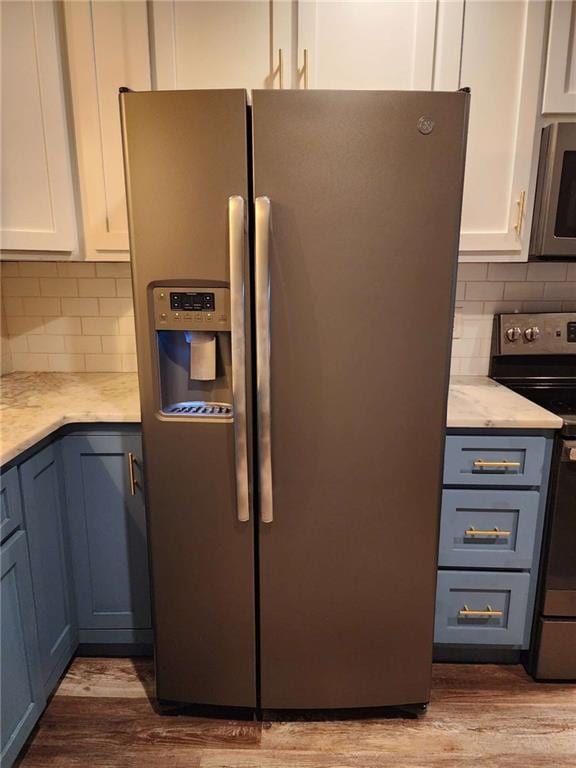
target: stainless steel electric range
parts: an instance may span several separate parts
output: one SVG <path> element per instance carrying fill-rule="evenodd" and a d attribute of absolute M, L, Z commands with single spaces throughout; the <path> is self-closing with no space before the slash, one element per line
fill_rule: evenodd
<path fill-rule="evenodd" d="M 555 313 L 502 314 L 495 317 L 490 374 L 492 378 L 561 417 L 564 423 L 556 438 L 552 460 L 545 534 L 541 564 L 539 592 L 531 651 L 527 663 L 529 670 L 536 679 L 576 680 L 576 312 Z"/>

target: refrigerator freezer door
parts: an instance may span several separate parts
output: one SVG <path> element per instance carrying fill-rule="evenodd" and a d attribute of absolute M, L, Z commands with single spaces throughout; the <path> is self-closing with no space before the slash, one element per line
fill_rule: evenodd
<path fill-rule="evenodd" d="M 273 521 L 260 527 L 261 704 L 265 709 L 366 707 L 427 702 L 430 685 L 440 497 L 454 291 L 469 97 L 466 93 L 260 91 L 253 93 L 254 195 L 270 198 L 270 408 Z"/>
<path fill-rule="evenodd" d="M 244 388 L 249 388 L 250 365 L 244 366 L 238 356 L 250 357 L 250 336 L 236 325 L 244 320 L 249 328 L 248 258 L 242 199 L 248 199 L 246 96 L 245 91 L 193 91 L 181 92 L 125 93 L 121 96 L 143 431 L 148 524 L 152 573 L 157 691 L 158 699 L 210 705 L 256 706 L 253 527 L 245 476 L 250 465 L 251 423 L 250 403 L 245 404 Z M 234 404 L 241 421 L 192 420 L 163 417 L 160 413 L 158 346 L 154 325 L 152 293 L 154 286 L 232 288 L 232 377 L 246 375 L 246 380 L 233 382 Z"/>

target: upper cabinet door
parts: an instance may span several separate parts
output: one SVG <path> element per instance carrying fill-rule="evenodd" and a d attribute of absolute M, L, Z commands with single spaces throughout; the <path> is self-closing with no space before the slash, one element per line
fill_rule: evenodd
<path fill-rule="evenodd" d="M 77 246 L 77 238 L 66 111 L 56 4 L 52 2 L 30 2 L 26 0 L 9 0 L 1 3 L 1 58 L 2 114 L 1 119 L 2 193 L 1 216 L 2 224 L 1 241 L 3 250 L 50 252 L 58 251 L 73 252 Z"/>
<path fill-rule="evenodd" d="M 78 0 L 65 3 L 66 32 L 79 170 L 82 212 L 84 227 L 86 258 L 97 260 L 127 260 L 129 256 L 128 233 L 118 99 L 118 88 L 125 86 L 135 90 L 150 90 L 149 46 L 146 1 L 120 2 Z"/>
<path fill-rule="evenodd" d="M 438 47 L 436 89 L 450 89 L 467 86 L 472 89 L 460 243 L 461 252 L 471 252 L 476 259 L 525 260 L 527 256 L 534 190 L 528 188 L 534 155 L 540 79 L 545 30 L 546 4 L 538 0 L 468 0 L 443 4 L 439 26 L 441 38 Z M 454 56 L 455 47 L 446 42 L 456 40 L 461 29 L 461 56 Z"/>
<path fill-rule="evenodd" d="M 154 87 L 161 89 L 198 89 L 235 88 L 258 89 L 289 87 L 289 74 L 292 66 L 290 29 L 291 4 L 281 0 L 174 0 L 155 0 L 152 4 L 152 20 L 151 40 L 155 66 Z"/>
<path fill-rule="evenodd" d="M 576 113 L 576 2 L 572 0 L 553 0 L 551 10 L 543 103 L 543 113 Z"/>
<path fill-rule="evenodd" d="M 356 0 L 302 0 L 298 5 L 298 56 L 296 81 L 293 87 L 323 89 L 430 90 L 433 82 L 433 65 L 438 4 L 435 0 L 383 0 L 360 2 Z"/>

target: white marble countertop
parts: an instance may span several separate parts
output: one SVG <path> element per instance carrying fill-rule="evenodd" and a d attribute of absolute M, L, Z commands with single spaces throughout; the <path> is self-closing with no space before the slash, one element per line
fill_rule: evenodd
<path fill-rule="evenodd" d="M 448 405 L 447 428 L 494 428 L 517 429 L 554 429 L 562 427 L 563 419 L 485 376 L 455 376 L 451 378 Z"/>
<path fill-rule="evenodd" d="M 137 375 L 133 373 L 12 373 L 0 378 L 0 467 L 66 424 L 105 422 L 128 422 L 137 423 L 141 420 Z M 486 377 L 478 376 L 460 376 L 451 378 L 447 419 L 447 428 L 499 428 L 522 429 L 535 428 L 554 429 L 563 426 L 560 418 Z"/>
<path fill-rule="evenodd" d="M 104 422 L 141 422 L 137 373 L 11 373 L 0 378 L 0 466 L 4 464 L 66 424 Z"/>

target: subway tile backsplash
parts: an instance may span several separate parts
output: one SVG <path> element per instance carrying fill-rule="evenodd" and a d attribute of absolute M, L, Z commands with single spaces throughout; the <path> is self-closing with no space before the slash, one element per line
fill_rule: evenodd
<path fill-rule="evenodd" d="M 3 370 L 29 371 L 136 371 L 135 341 L 129 263 L 3 262 L 0 266 L 4 322 L 3 343 Z M 4 355 L 5 346 L 10 357 Z"/>
<path fill-rule="evenodd" d="M 3 262 L 0 266 L 2 297 L 2 372 L 17 371 L 136 371 L 136 362 L 130 265 L 125 263 Z M 498 312 L 576 311 L 576 264 L 554 263 L 517 264 L 477 263 L 459 265 L 452 357 L 452 373 L 464 375 L 484 374 L 488 372 L 493 315 Z"/>
<path fill-rule="evenodd" d="M 552 263 L 517 264 L 477 263 L 478 264 L 459 264 L 451 370 L 452 374 L 469 375 L 488 374 L 493 315 L 502 312 L 537 312 L 576 311 L 576 264 Z"/>

